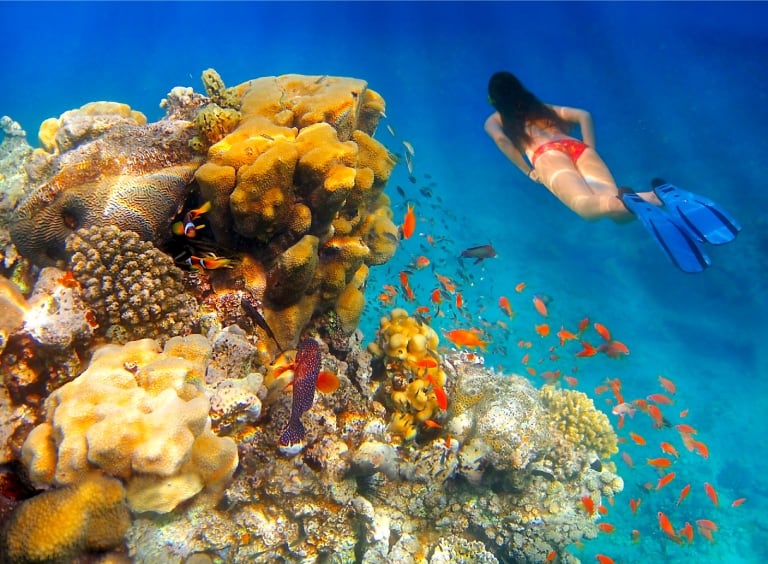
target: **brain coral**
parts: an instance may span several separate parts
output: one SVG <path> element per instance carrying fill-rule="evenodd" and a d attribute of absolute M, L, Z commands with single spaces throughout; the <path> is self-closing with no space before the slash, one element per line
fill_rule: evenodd
<path fill-rule="evenodd" d="M 118 547 L 130 525 L 130 515 L 125 503 L 125 491 L 120 481 L 92 472 L 71 486 L 43 493 L 26 501 L 13 513 L 4 529 L 0 549 L 9 562 L 20 563 L 62 562 L 72 561 L 86 551 L 103 551 Z"/>
<path fill-rule="evenodd" d="M 40 134 L 42 145 L 50 151 L 37 150 L 28 168 L 30 179 L 37 187 L 20 203 L 10 227 L 13 241 L 23 255 L 39 264 L 49 264 L 63 257 L 65 239 L 74 229 L 106 224 L 116 225 L 122 229 L 135 231 L 145 240 L 160 241 L 169 236 L 169 227 L 173 216 L 179 212 L 188 193 L 187 187 L 202 159 L 188 144 L 197 131 L 192 122 L 184 119 L 165 119 L 148 125 L 143 115 L 122 104 L 94 103 L 44 122 Z"/>
<path fill-rule="evenodd" d="M 71 253 L 70 269 L 83 288 L 83 298 L 92 307 L 102 330 L 116 340 L 149 337 L 167 337 L 185 333 L 194 321 L 197 305 L 193 298 L 185 294 L 182 281 L 183 273 L 170 258 L 148 242 L 141 240 L 138 234 L 109 225 L 80 229 L 68 237 L 66 244 L 67 251 Z"/>
<path fill-rule="evenodd" d="M 200 335 L 170 338 L 162 352 L 157 342 L 149 339 L 134 341 L 123 346 L 107 345 L 96 351 L 87 370 L 54 392 L 46 401 L 45 421 L 30 432 L 22 448 L 22 458 L 34 483 L 64 485 L 74 483 L 85 471 L 99 469 L 126 482 L 128 502 L 134 511 L 168 512 L 181 502 L 194 496 L 204 488 L 215 491 L 227 483 L 238 463 L 237 445 L 231 439 L 218 437 L 210 431 L 209 400 L 201 387 L 211 350 L 209 343 Z"/>
<path fill-rule="evenodd" d="M 618 452 L 618 438 L 607 416 L 595 407 L 592 399 L 582 392 L 558 389 L 552 386 L 544 386 L 540 392 L 542 402 L 551 414 L 552 425 L 566 437 L 572 443 L 594 451 L 603 459 L 609 458 Z"/>

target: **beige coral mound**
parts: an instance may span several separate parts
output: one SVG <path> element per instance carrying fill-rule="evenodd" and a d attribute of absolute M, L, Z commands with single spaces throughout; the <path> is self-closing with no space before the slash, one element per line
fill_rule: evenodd
<path fill-rule="evenodd" d="M 540 393 L 541 400 L 550 412 L 553 426 L 559 431 L 571 442 L 596 452 L 600 458 L 607 459 L 618 452 L 618 438 L 607 416 L 601 411 L 596 408 L 592 399 L 581 391 L 557 389 L 553 386 L 544 386 Z"/>
<path fill-rule="evenodd" d="M 237 448 L 231 439 L 218 437 L 210 431 L 209 400 L 198 384 L 203 380 L 211 346 L 201 335 L 185 337 L 173 337 L 162 351 L 157 342 L 149 339 L 131 342 L 123 346 L 108 345 L 97 350 L 87 370 L 73 381 L 56 390 L 46 401 L 46 420 L 31 432 L 22 449 L 22 457 L 32 480 L 39 484 L 64 485 L 74 483 L 86 470 L 99 469 L 126 482 L 129 503 L 135 511 L 167 512 L 205 488 L 216 489 L 228 481 L 238 463 Z"/>

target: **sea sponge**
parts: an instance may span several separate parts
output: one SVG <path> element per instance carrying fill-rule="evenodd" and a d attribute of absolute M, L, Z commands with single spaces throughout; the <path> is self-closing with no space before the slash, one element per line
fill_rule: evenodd
<path fill-rule="evenodd" d="M 129 513 L 125 503 L 125 492 L 120 481 L 97 473 L 89 473 L 70 486 L 43 493 L 26 501 L 13 512 L 3 532 L 1 552 L 12 563 L 55 562 L 71 561 L 86 552 L 110 550 L 119 546 L 131 523 Z"/>
<path fill-rule="evenodd" d="M 75 379 L 57 390 L 46 400 L 46 420 L 30 433 L 22 448 L 22 459 L 33 482 L 40 484 L 72 484 L 85 472 L 95 468 L 126 480 L 130 506 L 137 511 L 167 512 L 205 487 L 218 488 L 230 478 L 238 462 L 237 450 L 232 440 L 215 436 L 210 430 L 209 401 L 201 387 L 211 350 L 205 338 L 199 335 L 171 339 L 162 352 L 157 342 L 149 339 L 131 342 L 123 346 L 107 345 L 96 351 L 87 370 Z"/>
<path fill-rule="evenodd" d="M 70 269 L 83 288 L 83 298 L 93 310 L 102 332 L 109 335 L 117 335 L 116 330 L 122 329 L 126 339 L 149 337 L 165 338 L 187 332 L 194 321 L 197 308 L 195 300 L 184 292 L 183 274 L 170 257 L 139 237 L 136 233 L 121 230 L 114 226 L 95 227 L 79 230 L 67 239 L 67 249 L 71 254 Z"/>
<path fill-rule="evenodd" d="M 540 392 L 542 402 L 550 413 L 552 426 L 559 431 L 573 444 L 589 450 L 593 450 L 601 459 L 607 459 L 618 452 L 618 438 L 607 416 L 601 411 L 596 408 L 591 398 L 582 392 L 571 390 L 558 389 L 553 386 L 543 386 Z"/>

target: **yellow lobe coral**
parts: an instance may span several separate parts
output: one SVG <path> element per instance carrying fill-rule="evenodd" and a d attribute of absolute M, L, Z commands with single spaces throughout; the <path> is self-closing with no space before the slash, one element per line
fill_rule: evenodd
<path fill-rule="evenodd" d="M 341 293 L 338 298 L 335 309 L 338 315 L 342 331 L 346 335 L 350 335 L 357 327 L 365 305 L 365 297 L 362 290 L 364 286 L 368 273 L 368 267 L 362 264 L 356 272 L 352 280 Z"/>
<path fill-rule="evenodd" d="M 293 144 L 283 141 L 276 141 L 271 147 L 257 157 L 253 163 L 242 167 L 238 170 L 236 187 L 230 198 L 230 206 L 237 231 L 244 236 L 264 240 L 271 238 L 275 233 L 284 230 L 288 225 L 294 200 L 293 195 L 293 176 L 298 156 L 298 152 Z"/>
<path fill-rule="evenodd" d="M 284 305 L 296 301 L 296 298 L 304 294 L 311 283 L 319 262 L 319 258 L 317 252 L 319 241 L 317 237 L 310 235 L 305 235 L 301 240 L 281 254 L 267 273 L 267 289 L 266 296 L 272 303 Z"/>
<path fill-rule="evenodd" d="M 36 562 L 71 561 L 85 551 L 102 551 L 118 547 L 130 524 L 130 516 L 124 502 L 125 494 L 122 484 L 117 480 L 95 473 L 85 476 L 80 482 L 64 488 L 43 493 L 22 503 L 11 516 L 4 530 L 3 539 L 3 552 L 10 562 L 32 563 Z"/>
<path fill-rule="evenodd" d="M 549 411 L 552 425 L 558 430 L 573 444 L 596 452 L 600 458 L 607 459 L 618 452 L 618 438 L 607 416 L 595 407 L 592 399 L 584 393 L 573 390 L 565 390 L 557 389 L 553 386 L 544 386 L 540 392 L 541 401 Z"/>

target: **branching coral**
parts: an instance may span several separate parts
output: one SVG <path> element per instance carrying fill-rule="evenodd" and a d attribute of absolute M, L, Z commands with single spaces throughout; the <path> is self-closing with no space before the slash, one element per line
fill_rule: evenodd
<path fill-rule="evenodd" d="M 70 268 L 83 289 L 83 298 L 92 308 L 102 329 L 116 341 L 146 337 L 167 337 L 185 333 L 193 322 L 197 306 L 193 298 L 185 294 L 182 282 L 183 272 L 175 266 L 172 259 L 132 232 L 121 230 L 114 226 L 82 228 L 67 239 L 67 250 L 71 253 Z"/>
<path fill-rule="evenodd" d="M 607 416 L 595 407 L 591 398 L 582 392 L 574 390 L 566 390 L 558 389 L 552 386 L 544 386 L 540 392 L 541 400 L 551 414 L 552 425 L 566 437 L 572 443 L 594 451 L 600 458 L 607 459 L 618 452 L 618 438 Z"/>

